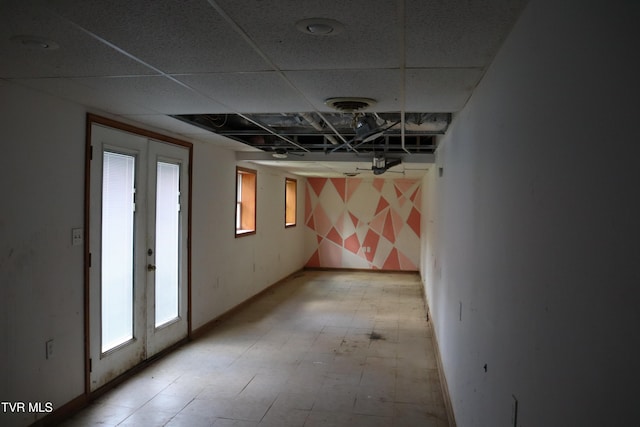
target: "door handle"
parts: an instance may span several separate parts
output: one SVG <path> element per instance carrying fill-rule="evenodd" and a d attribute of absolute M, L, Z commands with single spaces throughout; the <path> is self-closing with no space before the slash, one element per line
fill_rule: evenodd
<path fill-rule="evenodd" d="M 148 264 L 147 267 L 147 271 L 152 272 L 150 271 L 154 271 L 156 270 L 156 266 L 152 264 Z"/>

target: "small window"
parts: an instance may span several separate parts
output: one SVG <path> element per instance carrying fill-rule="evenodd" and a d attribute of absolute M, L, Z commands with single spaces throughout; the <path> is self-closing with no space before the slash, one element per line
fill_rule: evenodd
<path fill-rule="evenodd" d="M 296 219 L 297 213 L 296 209 L 297 203 L 297 182 L 295 179 L 287 178 L 285 180 L 285 227 L 291 227 L 296 225 Z"/>
<path fill-rule="evenodd" d="M 237 167 L 236 172 L 236 237 L 253 234 L 256 232 L 256 192 L 257 172 L 254 170 Z"/>

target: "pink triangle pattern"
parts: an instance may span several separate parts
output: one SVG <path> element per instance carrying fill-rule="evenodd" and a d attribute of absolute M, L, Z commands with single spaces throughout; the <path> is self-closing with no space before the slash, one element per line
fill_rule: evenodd
<path fill-rule="evenodd" d="M 373 181 L 373 187 L 380 193 L 381 193 L 384 185 L 384 179 L 379 178 L 375 178 Z"/>
<path fill-rule="evenodd" d="M 387 207 L 389 206 L 389 202 L 383 197 L 380 197 L 375 213 L 376 216 L 378 214 Z"/>
<path fill-rule="evenodd" d="M 420 214 L 418 210 L 414 207 L 409 215 L 407 219 L 407 223 L 411 228 L 417 236 L 420 236 Z"/>
<path fill-rule="evenodd" d="M 412 271 L 417 270 L 417 267 L 406 255 L 399 251 L 398 253 L 398 257 L 400 265 L 400 269 L 403 270 L 408 270 Z"/>
<path fill-rule="evenodd" d="M 403 195 L 403 192 L 399 189 L 397 185 L 394 185 L 395 193 L 396 193 L 396 197 L 399 198 Z"/>
<path fill-rule="evenodd" d="M 332 227 L 332 223 L 331 220 L 326 213 L 321 204 L 318 204 L 315 208 L 313 215 L 315 222 L 315 231 L 322 236 L 326 236 Z"/>
<path fill-rule="evenodd" d="M 406 179 L 398 179 L 394 181 L 394 185 L 396 189 L 397 190 L 398 190 L 403 194 L 405 194 L 410 188 L 416 184 L 416 180 Z"/>
<path fill-rule="evenodd" d="M 354 213 L 349 212 L 349 214 L 354 226 L 357 227 L 359 223 L 358 217 L 353 214 Z"/>
<path fill-rule="evenodd" d="M 347 268 L 361 268 L 365 266 L 374 270 L 416 270 L 420 255 L 415 253 L 420 233 L 421 188 L 419 180 L 403 179 L 388 181 L 382 178 L 375 178 L 371 181 L 351 178 L 308 178 L 305 197 L 305 223 L 312 232 L 317 246 L 305 265 L 310 267 Z M 337 191 L 323 191 L 329 184 Z M 413 231 L 408 233 L 404 231 L 406 225 Z M 327 215 L 329 208 L 333 215 Z"/>
<path fill-rule="evenodd" d="M 395 243 L 395 238 L 396 236 L 392 222 L 391 215 L 391 211 L 387 211 L 382 234 L 384 237 L 392 243 Z"/>
<path fill-rule="evenodd" d="M 415 207 L 419 210 L 421 210 L 422 199 L 421 198 L 422 193 L 421 191 L 421 187 L 417 187 L 410 197 L 410 199 Z"/>
<path fill-rule="evenodd" d="M 405 205 L 407 201 L 406 197 L 402 196 L 401 195 L 398 199 L 398 203 L 401 208 Z"/>
<path fill-rule="evenodd" d="M 371 230 L 369 230 L 363 242 L 363 246 L 368 249 L 365 255 L 366 259 L 370 262 L 372 262 L 376 253 L 380 237 L 379 235 Z"/>
<path fill-rule="evenodd" d="M 337 231 L 340 235 L 340 236 L 344 236 L 346 234 L 345 230 L 346 226 L 345 221 L 346 221 L 344 212 L 338 216 L 338 217 L 334 226 Z"/>
<path fill-rule="evenodd" d="M 360 178 L 355 178 L 351 179 L 345 179 L 346 183 L 346 202 L 348 202 L 359 187 L 362 181 Z"/>
<path fill-rule="evenodd" d="M 313 254 L 307 262 L 306 265 L 308 267 L 321 267 L 319 252 L 318 248 Z"/>
<path fill-rule="evenodd" d="M 332 241 L 338 245 L 343 247 L 343 240 L 338 232 L 335 228 L 332 228 L 326 237 L 328 240 Z"/>
<path fill-rule="evenodd" d="M 398 257 L 398 252 L 396 248 L 394 247 L 385 261 L 382 267 L 382 269 L 387 270 L 400 270 L 400 263 Z"/>
<path fill-rule="evenodd" d="M 381 213 L 377 215 L 376 215 L 373 220 L 369 223 L 369 228 L 379 234 L 382 235 L 385 224 L 385 220 L 386 216 L 385 213 Z"/>
<path fill-rule="evenodd" d="M 394 234 L 397 236 L 400 232 L 403 227 L 404 223 L 404 222 L 401 216 L 395 210 L 391 209 L 390 214 L 393 226 Z"/>
<path fill-rule="evenodd" d="M 346 238 L 344 241 L 344 248 L 355 254 L 357 254 L 360 249 L 360 242 L 359 242 L 356 234 L 354 233 Z"/>
<path fill-rule="evenodd" d="M 311 201 L 310 192 L 307 187 L 307 191 L 305 193 L 305 212 L 304 219 L 305 217 L 305 222 L 309 222 L 310 216 L 312 212 L 312 205 Z"/>
<path fill-rule="evenodd" d="M 327 179 L 325 178 L 308 178 L 308 180 L 307 181 L 312 188 L 316 195 L 319 197 L 326 183 Z"/>
<path fill-rule="evenodd" d="M 343 201 L 346 201 L 346 179 L 340 178 L 330 178 L 331 183 L 333 184 L 337 191 Z"/>

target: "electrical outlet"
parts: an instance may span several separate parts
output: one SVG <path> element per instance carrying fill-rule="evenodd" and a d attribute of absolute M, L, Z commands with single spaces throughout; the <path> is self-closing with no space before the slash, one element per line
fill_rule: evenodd
<path fill-rule="evenodd" d="M 48 359 L 52 358 L 53 354 L 53 339 L 46 341 L 46 359 Z"/>
<path fill-rule="evenodd" d="M 81 228 L 74 228 L 76 229 L 72 229 L 72 245 L 75 246 L 82 245 L 83 243 L 83 229 Z"/>

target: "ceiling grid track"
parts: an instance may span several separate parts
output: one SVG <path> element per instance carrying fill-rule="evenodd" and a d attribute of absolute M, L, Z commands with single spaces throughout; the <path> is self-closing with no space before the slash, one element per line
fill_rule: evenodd
<path fill-rule="evenodd" d="M 208 2 L 227 22 L 251 47 L 258 55 L 262 57 L 272 70 L 278 74 L 280 78 L 299 94 L 311 108 L 335 134 L 338 137 L 346 144 L 348 144 L 347 139 L 342 136 L 329 121 L 326 120 L 322 113 L 318 111 L 303 93 L 291 82 L 277 65 L 264 53 L 244 30 L 213 0 L 207 0 Z"/>
<path fill-rule="evenodd" d="M 149 64 L 141 59 L 89 30 L 66 18 L 54 12 L 49 11 L 79 30 L 103 44 L 132 60 L 146 67 L 155 72 L 159 76 L 166 78 L 176 84 L 192 92 L 205 97 L 227 108 L 237 115 L 242 117 L 246 120 L 281 138 L 287 142 L 299 148 L 304 151 L 311 151 L 290 139 L 278 134 L 269 128 L 230 107 L 230 106 L 219 100 L 206 95 L 162 70 Z"/>
<path fill-rule="evenodd" d="M 400 39 L 400 45 L 399 49 L 400 53 L 400 110 L 401 136 L 401 149 L 410 154 L 411 154 L 405 147 L 405 114 L 406 92 L 406 36 L 405 25 L 406 15 L 405 0 L 398 0 L 398 10 Z"/>

